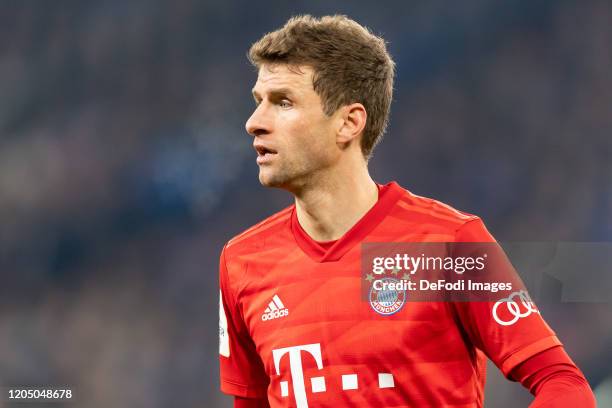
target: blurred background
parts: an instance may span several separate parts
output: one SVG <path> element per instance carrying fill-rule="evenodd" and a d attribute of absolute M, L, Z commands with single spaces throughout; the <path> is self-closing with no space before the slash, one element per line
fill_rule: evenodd
<path fill-rule="evenodd" d="M 231 400 L 218 392 L 218 255 L 223 244 L 235 234 L 291 203 L 288 193 L 263 189 L 258 182 L 254 150 L 243 126 L 254 106 L 249 92 L 257 76 L 245 57 L 250 44 L 297 13 L 347 14 L 386 39 L 397 66 L 396 92 L 389 131 L 371 161 L 371 172 L 379 183 L 395 180 L 416 194 L 433 197 L 481 217 L 500 241 L 612 241 L 612 4 L 608 1 L 413 1 L 409 2 L 337 1 L 258 2 L 209 0 L 161 1 L 0 1 L 0 387 L 64 385 L 73 389 L 77 400 L 66 407 L 229 407 Z M 599 395 L 612 395 L 612 320 L 608 303 L 573 303 L 539 307 Z M 531 397 L 520 385 L 507 382 L 491 367 L 485 403 L 492 407 L 526 407 Z"/>

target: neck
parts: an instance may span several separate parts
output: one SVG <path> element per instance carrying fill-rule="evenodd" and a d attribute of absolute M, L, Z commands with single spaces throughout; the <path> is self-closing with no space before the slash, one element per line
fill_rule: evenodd
<path fill-rule="evenodd" d="M 336 170 L 331 174 L 327 174 L 323 177 L 318 177 L 319 181 L 310 183 L 294 193 L 298 221 L 307 234 L 316 241 L 327 241 L 339 239 L 343 235 L 376 204 L 378 197 L 378 188 L 370 176 L 365 163 L 359 166 L 352 166 L 351 171 L 340 171 Z"/>

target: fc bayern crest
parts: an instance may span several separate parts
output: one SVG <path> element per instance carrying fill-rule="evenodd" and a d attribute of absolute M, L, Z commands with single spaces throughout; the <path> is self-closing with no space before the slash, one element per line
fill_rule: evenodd
<path fill-rule="evenodd" d="M 376 290 L 372 284 L 369 294 L 369 298 L 370 304 L 373 310 L 382 315 L 391 315 L 399 311 L 404 306 L 406 299 L 406 290 L 392 290 L 388 289 L 388 283 L 399 283 L 400 281 L 396 279 L 388 277 L 379 279 L 381 283 L 386 283 L 381 290 Z"/>

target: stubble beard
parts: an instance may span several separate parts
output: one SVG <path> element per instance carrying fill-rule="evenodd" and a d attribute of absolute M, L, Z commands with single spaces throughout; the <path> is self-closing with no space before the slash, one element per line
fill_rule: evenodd
<path fill-rule="evenodd" d="M 266 187 L 284 189 L 289 191 L 293 191 L 303 184 L 308 177 L 308 174 L 312 171 L 306 163 L 299 164 L 293 163 L 290 165 L 277 163 L 278 168 L 260 168 L 259 175 L 259 180 L 262 185 Z"/>

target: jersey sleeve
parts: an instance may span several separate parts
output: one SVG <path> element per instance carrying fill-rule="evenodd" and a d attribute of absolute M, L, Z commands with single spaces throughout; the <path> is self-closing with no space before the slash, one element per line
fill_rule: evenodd
<path fill-rule="evenodd" d="M 226 262 L 225 247 L 220 256 L 220 270 L 219 274 L 220 288 L 219 317 L 219 335 L 220 373 L 221 391 L 234 396 L 249 398 L 261 398 L 266 396 L 269 381 L 262 362 L 257 352 L 241 314 L 239 306 L 229 284 L 229 275 Z"/>
<path fill-rule="evenodd" d="M 507 378 L 512 369 L 529 358 L 543 351 L 561 344 L 553 331 L 544 320 L 539 311 L 527 293 L 525 288 L 521 289 L 513 287 L 514 293 L 501 295 L 500 299 L 483 301 L 455 302 L 454 306 L 462 327 L 473 344 L 487 355 Z M 502 260 L 508 267 L 496 268 L 494 275 L 496 280 L 502 279 L 514 282 L 521 282 L 503 251 L 478 217 L 458 228 L 455 241 L 461 242 L 488 243 L 496 248 Z"/>

